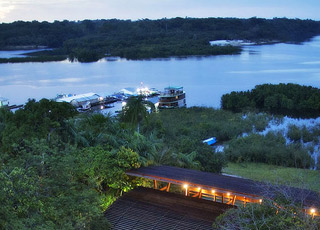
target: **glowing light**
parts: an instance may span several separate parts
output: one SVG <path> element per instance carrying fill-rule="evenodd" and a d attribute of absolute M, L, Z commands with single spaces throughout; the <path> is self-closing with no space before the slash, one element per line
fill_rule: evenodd
<path fill-rule="evenodd" d="M 105 106 L 101 105 L 100 109 L 104 109 L 104 107 Z"/>
<path fill-rule="evenodd" d="M 136 91 L 138 95 L 149 96 L 150 95 L 150 91 L 149 88 L 145 87 L 139 87 L 141 88 L 137 88 Z"/>
<path fill-rule="evenodd" d="M 122 107 L 126 106 L 128 104 L 126 102 L 122 102 Z"/>
<path fill-rule="evenodd" d="M 215 192 L 215 190 L 212 190 L 213 195 Z"/>
<path fill-rule="evenodd" d="M 198 189 L 199 192 L 201 189 L 201 187 L 196 188 Z"/>
<path fill-rule="evenodd" d="M 183 186 L 185 189 L 185 196 L 188 196 L 188 184 L 184 184 L 184 186 Z"/>
<path fill-rule="evenodd" d="M 313 208 L 311 209 L 310 210 L 311 214 L 313 214 L 317 211 Z"/>
<path fill-rule="evenodd" d="M 230 196 L 230 193 L 228 191 L 227 196 Z"/>
<path fill-rule="evenodd" d="M 262 203 L 262 199 L 260 199 L 259 202 Z"/>
<path fill-rule="evenodd" d="M 99 97 L 99 101 L 102 101 L 104 98 L 103 97 Z"/>

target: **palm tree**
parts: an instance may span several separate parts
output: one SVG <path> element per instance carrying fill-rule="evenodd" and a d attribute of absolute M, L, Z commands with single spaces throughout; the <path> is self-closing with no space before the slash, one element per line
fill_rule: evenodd
<path fill-rule="evenodd" d="M 149 114 L 147 107 L 151 108 L 151 112 L 155 111 L 155 107 L 153 103 L 144 99 L 144 97 L 140 95 L 141 96 L 133 96 L 129 98 L 126 104 L 123 108 L 122 111 L 121 120 L 130 124 L 133 126 L 137 126 L 137 131 L 139 134 L 140 125 L 141 121 L 147 118 Z"/>

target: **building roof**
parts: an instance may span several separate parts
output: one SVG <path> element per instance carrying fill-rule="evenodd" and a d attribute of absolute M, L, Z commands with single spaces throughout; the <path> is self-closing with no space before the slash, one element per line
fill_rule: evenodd
<path fill-rule="evenodd" d="M 209 190 L 218 188 L 223 191 L 240 195 L 273 198 L 278 190 L 286 191 L 290 197 L 298 201 L 304 200 L 304 205 L 310 207 L 315 205 L 320 207 L 320 197 L 318 193 L 309 190 L 294 188 L 286 186 L 278 186 L 276 187 L 270 186 L 265 183 L 257 182 L 252 180 L 222 175 L 220 174 L 211 173 L 169 166 L 152 166 L 150 167 L 145 167 L 130 171 L 127 172 L 128 175 L 142 177 L 150 179 L 168 182 L 176 184 L 187 184 L 191 186 L 198 187 Z"/>
<path fill-rule="evenodd" d="M 80 94 L 73 96 L 60 98 L 55 101 L 60 102 L 67 102 L 69 103 L 74 100 L 79 101 L 86 101 L 94 99 L 100 97 L 98 94 L 94 93 L 87 93 L 85 94 Z"/>
<path fill-rule="evenodd" d="M 184 88 L 180 86 L 169 86 L 164 89 L 166 90 L 171 90 L 169 89 L 177 90 L 181 90 Z"/>
<path fill-rule="evenodd" d="M 148 188 L 137 188 L 127 193 L 116 201 L 106 210 L 105 214 L 113 229 L 126 229 L 135 230 L 152 229 L 157 230 L 168 229 L 172 230 L 189 229 L 208 230 L 212 229 L 212 224 L 215 218 L 233 206 L 192 197 L 188 197 L 177 194 L 162 192 L 161 191 Z"/>
<path fill-rule="evenodd" d="M 123 88 L 125 89 L 121 89 L 119 92 L 124 94 L 127 95 L 137 95 L 137 90 L 133 88 Z"/>

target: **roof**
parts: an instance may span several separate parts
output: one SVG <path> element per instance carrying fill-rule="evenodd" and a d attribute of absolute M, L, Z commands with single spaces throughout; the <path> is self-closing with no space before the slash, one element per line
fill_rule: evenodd
<path fill-rule="evenodd" d="M 112 226 L 112 229 L 126 229 L 135 230 L 152 229 L 156 230 L 169 229 L 171 230 L 188 229 L 208 230 L 212 229 L 212 224 L 215 218 L 233 206 L 197 198 L 183 196 L 179 194 L 168 193 L 148 188 L 137 188 L 127 193 L 116 201 L 106 210 L 105 215 Z"/>
<path fill-rule="evenodd" d="M 74 100 L 81 101 L 85 101 L 94 99 L 101 96 L 97 95 L 99 94 L 93 93 L 88 93 L 84 94 L 80 94 L 73 96 L 60 98 L 55 101 L 60 102 L 67 102 L 69 103 Z"/>
<path fill-rule="evenodd" d="M 122 89 L 118 92 L 128 95 L 136 95 L 137 94 L 136 89 L 132 88 L 125 88 L 123 89 Z"/>
<path fill-rule="evenodd" d="M 177 90 L 181 90 L 184 88 L 180 86 L 169 86 L 165 88 L 165 90 L 169 90 L 172 89 Z"/>
<path fill-rule="evenodd" d="M 291 197 L 298 201 L 304 200 L 304 204 L 310 207 L 315 205 L 320 207 L 320 197 L 318 193 L 309 190 L 294 188 L 286 186 L 271 187 L 265 183 L 257 182 L 252 180 L 222 175 L 220 174 L 205 172 L 200 171 L 168 166 L 153 166 L 149 167 L 145 167 L 130 171 L 127 172 L 128 175 L 141 177 L 168 182 L 176 184 L 188 184 L 195 187 L 200 187 L 204 189 L 210 189 L 215 188 L 236 194 L 263 197 L 273 198 L 277 190 L 282 189 L 291 194 Z"/>

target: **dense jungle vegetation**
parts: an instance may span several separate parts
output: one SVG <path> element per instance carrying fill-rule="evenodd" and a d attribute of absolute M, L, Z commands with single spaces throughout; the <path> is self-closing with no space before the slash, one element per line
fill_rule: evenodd
<path fill-rule="evenodd" d="M 0 49 L 20 49 L 24 47 L 30 47 L 45 46 L 56 50 L 49 52 L 38 53 L 38 58 L 32 61 L 50 61 L 54 58 L 58 60 L 67 56 L 72 60 L 76 59 L 81 62 L 96 61 L 105 56 L 117 56 L 129 59 L 164 58 L 174 56 L 205 55 L 236 54 L 242 50 L 238 47 L 226 46 L 210 46 L 209 41 L 218 40 L 231 40 L 238 39 L 254 41 L 258 43 L 269 42 L 299 42 L 309 39 L 314 36 L 320 34 L 320 21 L 279 18 L 269 19 L 253 18 L 247 19 L 225 18 L 207 18 L 203 19 L 189 18 L 177 18 L 165 19 L 151 20 L 145 19 L 136 21 L 111 19 L 107 20 L 61 21 L 56 21 L 52 23 L 35 21 L 29 22 L 20 21 L 0 24 Z M 10 62 L 22 62 L 22 59 L 9 59 Z"/>
<path fill-rule="evenodd" d="M 307 150 L 300 142 L 295 142 L 287 144 L 284 136 L 280 133 L 270 131 L 266 135 L 258 133 L 267 128 L 269 121 L 274 118 L 271 115 L 250 113 L 245 116 L 241 113 L 234 113 L 210 108 L 192 107 L 192 108 L 167 111 L 163 111 L 159 113 L 151 114 L 148 124 L 144 126 L 144 131 L 149 135 L 152 133 L 161 139 L 175 150 L 182 153 L 189 153 L 195 151 L 202 154 L 197 154 L 195 160 L 199 161 L 204 170 L 213 172 L 218 169 L 220 171 L 227 161 L 239 163 L 244 162 L 252 162 L 299 168 L 309 168 L 314 166 L 314 162 Z M 223 153 L 212 153 L 212 148 L 208 146 L 199 144 L 204 140 L 211 137 L 216 137 L 219 143 L 225 146 Z M 309 136 L 313 136 L 312 132 L 306 131 Z M 214 158 L 209 158 L 213 154 L 217 156 Z M 316 129 L 314 130 L 317 134 L 320 130 Z M 319 143 L 318 136 L 316 142 Z"/>
<path fill-rule="evenodd" d="M 128 120 L 129 113 L 118 117 L 111 117 L 100 114 L 78 114 L 74 107 L 66 103 L 59 103 L 43 99 L 38 102 L 32 100 L 27 103 L 24 108 L 13 113 L 4 108 L 0 108 L 0 199 L 1 203 L 0 216 L 0 229 L 108 229 L 108 224 L 103 215 L 103 211 L 118 197 L 123 193 L 139 185 L 148 185 L 146 181 L 132 179 L 123 174 L 127 170 L 149 165 L 162 164 L 219 172 L 225 162 L 222 154 L 213 154 L 212 150 L 200 142 L 201 148 L 192 151 L 186 150 L 182 152 L 170 146 L 154 134 L 140 133 L 136 132 L 137 122 L 146 122 L 140 115 Z M 203 148 L 206 152 L 207 162 L 203 158 L 199 151 Z"/>
<path fill-rule="evenodd" d="M 217 230 L 250 229 L 258 229 L 262 230 L 279 229 L 302 230 L 302 229 L 315 230 L 320 229 L 320 222 L 319 218 L 313 218 L 302 211 L 301 207 L 290 200 L 287 199 L 290 192 L 286 191 L 279 196 L 275 201 L 269 200 L 264 201 L 262 204 L 249 204 L 245 207 L 241 207 L 236 209 L 230 209 L 223 214 L 219 216 L 213 224 L 213 229 Z M 278 208 L 280 204 L 282 208 Z"/>
<path fill-rule="evenodd" d="M 266 135 L 258 133 L 265 129 L 273 116 L 261 113 L 234 113 L 229 111 L 198 107 L 169 110 L 148 114 L 145 107 L 140 105 L 147 103 L 140 97 L 133 97 L 128 102 L 122 113 L 116 117 L 107 116 L 97 113 L 88 113 L 80 114 L 69 104 L 56 102 L 45 99 L 39 101 L 31 100 L 24 107 L 14 113 L 4 108 L 0 108 L 0 229 L 109 229 L 109 225 L 103 214 L 107 207 L 122 194 L 137 186 L 150 186 L 149 181 L 127 177 L 124 171 L 150 165 L 169 165 L 220 173 L 222 169 L 229 161 L 238 162 L 263 162 L 271 164 L 301 168 L 307 168 L 314 165 L 307 150 L 297 142 L 287 145 L 279 134 L 271 132 Z M 220 144 L 226 146 L 220 152 L 202 143 L 203 140 L 215 136 Z M 232 212 L 226 214 L 227 218 L 231 215 L 241 215 Z M 316 128 L 310 135 L 315 139 Z M 293 138 L 297 138 L 298 134 L 289 134 Z"/>
<path fill-rule="evenodd" d="M 296 84 L 279 84 L 277 85 L 267 84 L 258 85 L 253 89 L 249 91 L 233 92 L 223 95 L 221 99 L 221 106 L 223 109 L 230 110 L 234 112 L 237 112 L 249 110 L 255 110 L 269 112 L 275 114 L 287 115 L 297 117 L 307 118 L 320 116 L 320 89 L 309 86 L 303 86 Z"/>

